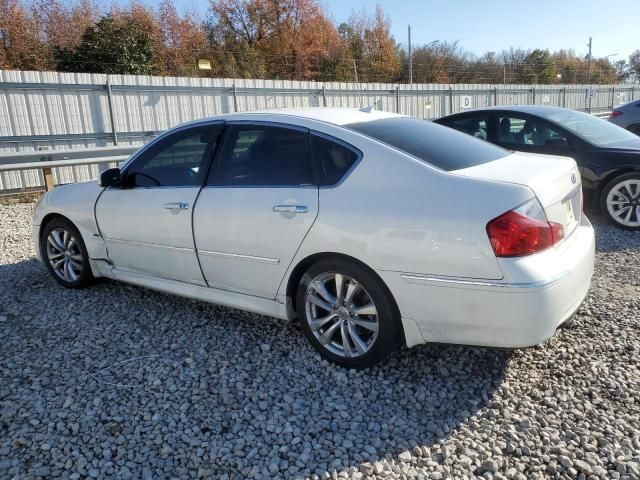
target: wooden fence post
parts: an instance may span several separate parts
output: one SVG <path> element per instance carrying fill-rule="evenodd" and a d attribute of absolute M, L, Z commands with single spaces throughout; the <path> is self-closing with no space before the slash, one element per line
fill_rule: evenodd
<path fill-rule="evenodd" d="M 42 173 L 44 180 L 46 191 L 49 191 L 53 189 L 55 185 L 54 186 L 54 181 L 51 167 L 43 167 L 42 169 Z"/>

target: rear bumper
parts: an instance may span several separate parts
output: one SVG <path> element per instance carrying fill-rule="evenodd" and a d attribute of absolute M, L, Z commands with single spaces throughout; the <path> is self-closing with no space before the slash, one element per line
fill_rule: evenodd
<path fill-rule="evenodd" d="M 402 316 L 408 347 L 425 342 L 451 343 L 513 348 L 536 345 L 551 337 L 557 328 L 577 310 L 588 292 L 593 271 L 595 251 L 594 231 L 584 215 L 581 224 L 567 240 L 558 246 L 536 255 L 514 259 L 499 259 L 505 277 L 498 281 L 439 277 L 393 272 L 378 272 L 387 283 L 397 302 Z"/>

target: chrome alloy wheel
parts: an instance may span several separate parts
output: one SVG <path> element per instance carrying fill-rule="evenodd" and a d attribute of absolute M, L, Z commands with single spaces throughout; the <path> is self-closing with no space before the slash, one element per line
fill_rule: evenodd
<path fill-rule="evenodd" d="M 606 199 L 606 206 L 610 215 L 616 222 L 628 227 L 640 227 L 640 180 L 634 179 L 629 179 L 616 184 L 609 192 Z"/>
<path fill-rule="evenodd" d="M 375 343 L 379 329 L 379 322 L 377 309 L 369 293 L 355 279 L 340 273 L 331 272 L 318 275 L 310 283 L 305 296 L 305 309 L 310 328 L 313 334 L 324 348 L 336 355 L 348 358 L 360 357 L 369 351 Z"/>
<path fill-rule="evenodd" d="M 55 228 L 49 234 L 47 238 L 46 250 L 47 258 L 55 274 L 63 280 L 70 283 L 76 282 L 82 273 L 83 265 L 82 253 L 79 245 L 75 237 L 69 232 L 62 228 Z"/>

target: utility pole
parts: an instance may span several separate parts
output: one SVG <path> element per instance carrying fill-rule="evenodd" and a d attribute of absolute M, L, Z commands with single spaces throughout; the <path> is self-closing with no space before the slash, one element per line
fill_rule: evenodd
<path fill-rule="evenodd" d="M 588 58 L 588 79 L 587 83 L 590 84 L 591 82 L 591 74 L 592 52 L 592 39 L 590 36 L 588 45 L 589 49 Z M 585 103 L 588 104 L 588 113 L 591 113 L 591 89 L 589 88 L 586 92 L 587 98 Z"/>
<path fill-rule="evenodd" d="M 590 83 L 591 79 L 591 73 L 592 53 L 592 39 L 590 36 L 588 46 L 589 50 L 588 57 L 588 82 L 586 83 Z"/>
<path fill-rule="evenodd" d="M 506 65 L 503 65 L 503 85 L 506 85 Z"/>
<path fill-rule="evenodd" d="M 409 24 L 408 26 L 408 52 L 409 74 L 409 84 L 412 84 L 412 75 L 413 71 L 412 64 L 412 55 L 411 34 L 411 28 Z"/>

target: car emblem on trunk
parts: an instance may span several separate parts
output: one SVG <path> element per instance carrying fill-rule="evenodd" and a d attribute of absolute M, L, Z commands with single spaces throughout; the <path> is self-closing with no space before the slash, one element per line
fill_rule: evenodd
<path fill-rule="evenodd" d="M 571 177 L 572 184 L 576 184 L 577 180 L 576 174 L 572 172 Z"/>

